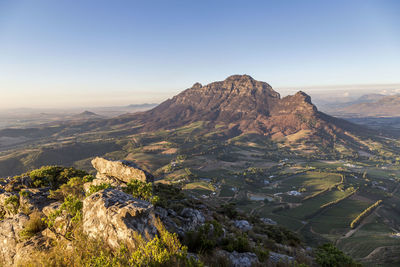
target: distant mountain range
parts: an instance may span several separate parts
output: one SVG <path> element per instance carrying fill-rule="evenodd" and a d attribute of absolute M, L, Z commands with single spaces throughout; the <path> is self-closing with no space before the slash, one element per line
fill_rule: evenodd
<path fill-rule="evenodd" d="M 330 114 L 341 117 L 346 117 L 350 118 L 355 117 L 400 117 L 400 95 L 394 95 L 370 94 L 361 96 L 358 100 L 338 105 L 332 105 L 325 110 Z"/>

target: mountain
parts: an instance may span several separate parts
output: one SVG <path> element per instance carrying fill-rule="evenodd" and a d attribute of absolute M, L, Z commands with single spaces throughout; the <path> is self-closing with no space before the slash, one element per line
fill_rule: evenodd
<path fill-rule="evenodd" d="M 393 95 L 387 96 L 376 94 L 372 95 L 367 95 L 360 98 L 357 102 L 344 107 L 339 108 L 331 110 L 330 113 L 336 115 L 344 117 L 396 117 L 400 116 L 400 95 Z"/>
<path fill-rule="evenodd" d="M 310 96 L 301 91 L 293 95 L 282 98 L 268 83 L 258 81 L 247 75 L 233 75 L 222 81 L 214 82 L 204 86 L 197 82 L 190 88 L 172 98 L 167 100 L 151 110 L 141 113 L 126 115 L 115 119 L 113 124 L 128 123 L 132 121 L 143 126 L 140 131 L 149 131 L 161 129 L 172 129 L 196 122 L 203 121 L 209 122 L 213 128 L 217 123 L 225 125 L 231 130 L 241 133 L 255 133 L 276 138 L 281 138 L 306 129 L 316 135 L 330 136 L 349 130 L 356 130 L 353 124 L 332 117 L 318 111 L 316 106 L 312 104 Z"/>
<path fill-rule="evenodd" d="M 95 119 L 99 119 L 104 117 L 102 116 L 90 111 L 84 111 L 84 112 L 71 116 L 71 119 L 76 120 L 82 120 Z"/>
<path fill-rule="evenodd" d="M 376 102 L 376 101 L 385 97 L 385 95 L 381 94 L 367 94 L 360 97 L 355 101 L 351 104 L 367 103 Z"/>

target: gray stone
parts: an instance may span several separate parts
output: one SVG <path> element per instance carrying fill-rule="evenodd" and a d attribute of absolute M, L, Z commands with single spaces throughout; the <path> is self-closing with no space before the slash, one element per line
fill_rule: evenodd
<path fill-rule="evenodd" d="M 180 218 L 183 222 L 182 228 L 186 231 L 194 230 L 200 225 L 204 224 L 205 220 L 205 216 L 198 210 L 190 208 L 184 208 L 180 213 Z"/>
<path fill-rule="evenodd" d="M 85 199 L 83 203 L 83 229 L 86 234 L 93 238 L 101 238 L 113 248 L 118 248 L 121 244 L 125 244 L 129 247 L 135 247 L 135 235 L 139 234 L 143 236 L 147 233 L 150 237 L 154 236 L 157 232 L 153 222 L 154 216 L 154 208 L 149 202 L 133 198 L 132 196 L 116 189 L 109 188 L 95 193 Z"/>
<path fill-rule="evenodd" d="M 112 161 L 102 158 L 96 157 L 98 158 L 93 159 L 91 163 L 96 170 L 101 174 L 120 180 L 127 183 L 134 179 L 139 180 L 143 182 L 152 182 L 153 180 L 152 175 L 136 166 L 134 163 L 127 161 Z"/>
<path fill-rule="evenodd" d="M 26 189 L 22 190 L 25 191 L 27 195 L 27 196 L 20 195 L 20 211 L 23 212 L 38 210 L 40 211 L 45 207 L 51 204 L 54 200 L 48 198 L 49 194 L 49 192 L 48 188 L 41 188 L 37 189 Z"/>
<path fill-rule="evenodd" d="M 23 228 L 26 223 L 29 219 L 29 217 L 23 214 L 19 214 L 11 218 L 7 218 L 1 221 L 0 222 L 0 258 L 9 266 L 13 265 L 14 261 L 14 258 L 18 251 L 17 246 L 20 240 L 19 233 Z"/>
<path fill-rule="evenodd" d="M 62 204 L 61 202 L 54 202 L 49 205 L 43 208 L 42 211 L 46 216 L 48 216 L 52 213 L 56 211 Z"/>
<path fill-rule="evenodd" d="M 274 225 L 278 225 L 276 224 L 278 223 L 273 220 L 269 218 L 261 218 L 261 221 L 265 223 L 265 224 Z"/>
<path fill-rule="evenodd" d="M 14 216 L 17 211 L 15 213 L 11 204 L 6 205 L 5 202 L 6 204 L 7 199 L 8 199 L 13 196 L 17 196 L 18 198 L 18 195 L 14 193 L 6 192 L 3 190 L 1 190 L 0 195 L 0 217 L 3 218 L 9 218 Z M 16 207 L 17 209 L 19 208 L 17 207 Z"/>
<path fill-rule="evenodd" d="M 286 263 L 293 262 L 294 260 L 294 258 L 287 255 L 273 252 L 270 252 L 269 255 L 270 262 L 271 261 L 275 263 L 281 262 Z"/>
<path fill-rule="evenodd" d="M 251 224 L 246 220 L 236 220 L 234 221 L 235 227 L 236 227 L 243 231 L 248 231 L 252 229 L 253 228 Z"/>
<path fill-rule="evenodd" d="M 217 256 L 218 255 L 224 258 L 229 259 L 230 262 L 232 267 L 250 267 L 259 263 L 258 256 L 254 253 L 246 252 L 248 253 L 239 253 L 235 251 L 231 253 L 223 250 L 221 250 L 217 252 Z"/>

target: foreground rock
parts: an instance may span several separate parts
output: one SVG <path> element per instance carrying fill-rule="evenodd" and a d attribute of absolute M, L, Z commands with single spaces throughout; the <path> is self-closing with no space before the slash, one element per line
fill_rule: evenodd
<path fill-rule="evenodd" d="M 139 180 L 143 182 L 153 182 L 153 177 L 152 175 L 136 166 L 134 163 L 127 161 L 112 161 L 99 157 L 97 157 L 91 161 L 92 165 L 98 172 L 98 174 L 102 174 L 103 177 L 108 177 L 115 178 L 122 181 L 127 183 L 134 179 Z"/>
<path fill-rule="evenodd" d="M 132 196 L 118 190 L 109 188 L 98 192 L 86 198 L 83 203 L 83 229 L 85 233 L 94 238 L 100 238 L 108 243 L 111 248 L 119 248 L 120 244 L 125 244 L 131 247 L 135 248 L 135 232 L 139 233 L 143 236 L 146 236 L 146 233 L 153 237 L 156 233 L 156 229 L 153 223 L 153 207 L 149 202 L 133 198 Z"/>
<path fill-rule="evenodd" d="M 7 218 L 1 221 L 0 222 L 0 239 L 2 244 L 0 247 L 0 256 L 4 262 L 11 266 L 14 262 L 14 258 L 18 251 L 17 246 L 20 240 L 19 236 L 19 232 L 23 229 L 25 223 L 29 220 L 28 216 L 22 214 L 18 214 L 12 218 Z"/>

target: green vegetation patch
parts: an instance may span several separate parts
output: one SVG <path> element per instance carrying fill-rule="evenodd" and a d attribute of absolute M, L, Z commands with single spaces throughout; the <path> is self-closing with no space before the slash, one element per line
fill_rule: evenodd
<path fill-rule="evenodd" d="M 348 190 L 342 191 L 334 189 L 326 192 L 313 198 L 312 198 L 305 201 L 298 207 L 282 211 L 278 214 L 293 217 L 300 219 L 305 219 L 314 214 L 321 209 L 324 204 L 340 199 L 352 193 L 352 190 Z"/>
<path fill-rule="evenodd" d="M 330 208 L 323 213 L 318 215 L 311 220 L 312 227 L 313 231 L 321 234 L 325 234 L 342 233 L 346 231 L 350 230 L 350 225 L 351 221 L 355 218 L 365 209 L 371 204 L 360 200 L 353 199 L 352 197 L 344 200 L 340 202 L 336 205 Z"/>
<path fill-rule="evenodd" d="M 303 194 L 310 195 L 320 191 L 325 190 L 330 187 L 340 182 L 341 180 L 341 175 L 336 173 L 314 172 L 310 171 L 302 174 L 296 175 L 283 181 L 281 184 L 279 189 L 283 192 L 285 192 L 302 188 L 305 188 L 305 193 Z"/>

